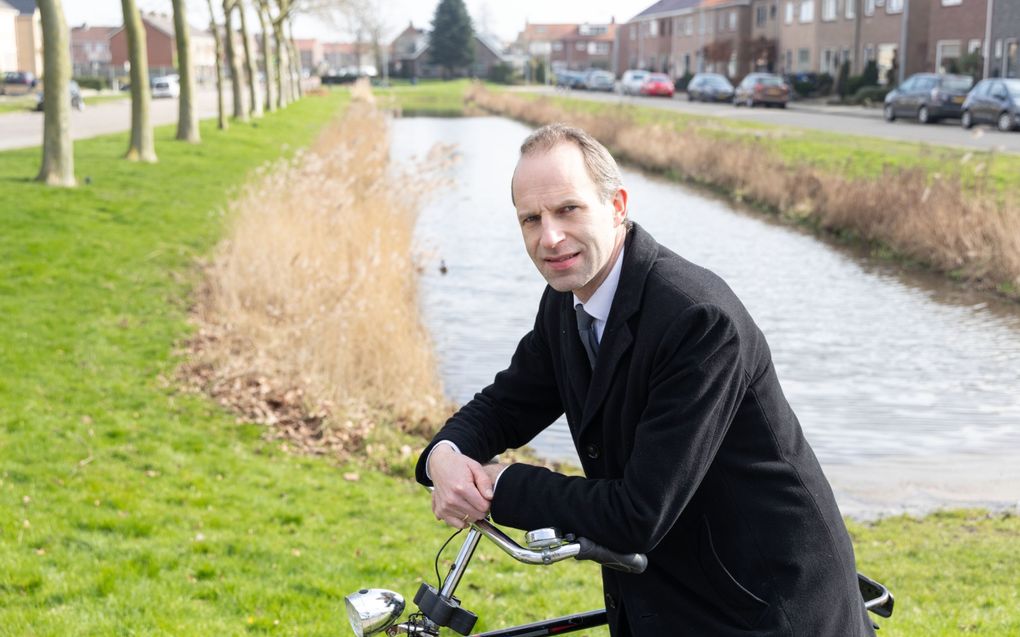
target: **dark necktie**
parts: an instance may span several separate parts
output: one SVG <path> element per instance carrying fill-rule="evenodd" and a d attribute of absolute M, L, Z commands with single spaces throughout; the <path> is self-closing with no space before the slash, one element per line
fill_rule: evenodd
<path fill-rule="evenodd" d="M 598 352 L 599 345 L 594 322 L 595 319 L 584 310 L 582 304 L 577 304 L 575 308 L 577 320 L 579 336 L 587 354 L 591 367 L 594 368 Z"/>

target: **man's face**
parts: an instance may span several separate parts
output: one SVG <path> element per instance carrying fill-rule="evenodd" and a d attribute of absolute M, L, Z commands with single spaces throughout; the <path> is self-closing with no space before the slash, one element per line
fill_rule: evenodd
<path fill-rule="evenodd" d="M 581 150 L 574 143 L 559 143 L 548 150 L 530 154 L 519 159 L 512 185 L 518 217 L 527 251 L 539 271 L 551 287 L 560 292 L 573 291 L 582 301 L 586 301 L 606 277 L 624 242 L 627 192 L 620 188 L 610 201 L 602 202 L 597 187 L 586 170 Z"/>

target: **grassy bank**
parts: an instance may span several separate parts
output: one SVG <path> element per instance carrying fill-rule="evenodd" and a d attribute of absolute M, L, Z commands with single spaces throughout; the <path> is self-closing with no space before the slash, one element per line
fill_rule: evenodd
<path fill-rule="evenodd" d="M 421 578 L 432 580 L 432 558 L 448 532 L 431 518 L 426 493 L 407 478 L 416 449 L 394 454 L 394 447 L 413 442 L 403 437 L 379 442 L 353 462 L 291 454 L 288 442 L 266 439 L 264 426 L 246 423 L 205 397 L 180 391 L 172 378 L 180 361 L 174 350 L 190 333 L 187 317 L 199 276 L 194 259 L 209 256 L 226 231 L 221 210 L 241 198 L 246 175 L 255 167 L 311 142 L 343 103 L 343 93 L 306 99 L 251 126 L 234 125 L 225 135 L 204 123 L 201 147 L 172 143 L 173 127 L 157 129 L 159 165 L 145 167 L 117 160 L 128 142 L 121 134 L 76 143 L 78 176 L 92 182 L 75 190 L 50 190 L 31 182 L 39 162 L 36 149 L 0 153 L 0 222 L 0 388 L 0 635 L 348 635 L 341 596 L 364 585 L 386 586 L 412 596 Z M 897 519 L 853 528 L 862 568 L 896 589 L 898 614 L 884 623 L 883 635 L 1009 635 L 1020 630 L 1015 585 L 1018 518 L 960 513 L 914 521 Z M 459 591 L 466 606 L 482 615 L 481 629 L 599 606 L 601 598 L 594 566 L 570 563 L 547 569 L 520 566 L 483 544 Z M 377 459 L 404 458 L 384 474 L 370 469 Z"/>

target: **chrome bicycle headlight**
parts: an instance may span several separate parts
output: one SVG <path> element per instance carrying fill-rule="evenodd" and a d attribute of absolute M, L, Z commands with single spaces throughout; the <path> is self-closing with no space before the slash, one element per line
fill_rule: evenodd
<path fill-rule="evenodd" d="M 405 607 L 405 601 L 401 595 L 395 592 L 382 589 L 362 589 L 345 597 L 345 602 L 349 620 L 356 637 L 368 637 L 386 630 L 399 618 Z"/>

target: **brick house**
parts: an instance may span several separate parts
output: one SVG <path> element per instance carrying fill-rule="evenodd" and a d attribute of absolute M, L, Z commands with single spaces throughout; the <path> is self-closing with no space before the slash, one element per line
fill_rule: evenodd
<path fill-rule="evenodd" d="M 407 77 L 412 77 L 411 73 L 414 68 L 413 60 L 417 59 L 423 50 L 428 44 L 428 32 L 424 29 L 414 27 L 413 23 L 409 22 L 408 26 L 396 37 L 390 45 L 390 72 L 392 76 Z"/>
<path fill-rule="evenodd" d="M 774 72 L 778 70 L 780 25 L 779 0 L 753 0 L 750 7 L 750 37 L 751 41 L 750 60 L 751 70 Z"/>
<path fill-rule="evenodd" d="M 470 67 L 454 70 L 454 77 L 471 77 L 484 78 L 488 75 L 493 66 L 509 62 L 502 52 L 502 47 L 492 38 L 475 32 L 472 41 L 474 60 Z M 444 69 L 432 63 L 429 54 L 430 47 L 427 42 L 424 47 L 420 48 L 412 57 L 401 59 L 402 69 L 408 77 L 427 78 L 443 78 Z"/>
<path fill-rule="evenodd" d="M 1004 77 L 1015 78 L 1020 77 L 1020 3 L 1007 0 L 995 0 L 989 12 L 987 30 L 989 34 L 984 74 L 988 77 Z"/>
<path fill-rule="evenodd" d="M 613 70 L 615 58 L 614 54 L 617 26 L 614 20 L 607 24 L 599 23 L 567 24 L 537 24 L 527 23 L 516 39 L 513 48 L 540 59 L 548 58 L 552 71 L 571 70 L 582 70 L 590 68 Z"/>
<path fill-rule="evenodd" d="M 121 27 L 99 26 L 84 25 L 72 28 L 70 34 L 70 42 L 72 70 L 74 76 L 104 76 L 109 75 L 112 69 L 112 55 L 110 45 L 111 36 Z"/>
<path fill-rule="evenodd" d="M 616 30 L 617 69 L 620 74 L 627 69 L 644 69 L 658 72 L 675 73 L 678 67 L 677 58 L 685 59 L 696 67 L 695 57 L 703 44 L 703 38 L 681 37 L 677 43 L 678 49 L 674 54 L 675 17 L 691 17 L 691 11 L 699 6 L 701 0 L 659 0 Z M 704 35 L 695 24 L 694 28 L 696 35 Z"/>
<path fill-rule="evenodd" d="M 929 44 L 926 59 L 926 67 L 941 72 L 947 72 L 951 69 L 956 68 L 956 64 L 963 55 L 975 52 L 981 53 L 985 40 L 989 0 L 928 0 L 930 4 L 929 11 Z M 1011 4 L 1016 6 L 1017 2 L 1009 3 L 999 1 L 1001 5 Z M 915 3 L 911 2 L 911 10 Z"/>
<path fill-rule="evenodd" d="M 172 16 L 158 13 L 144 13 L 141 17 L 146 39 L 147 57 L 150 76 L 156 76 L 176 73 L 177 65 L 175 30 Z M 203 85 L 215 82 L 216 62 L 214 38 L 211 33 L 189 26 L 193 66 L 197 83 Z M 112 66 L 119 70 L 128 70 L 128 57 L 127 34 L 124 25 L 116 28 L 110 37 L 110 54 Z M 239 36 L 235 36 L 236 49 L 241 56 L 243 45 Z"/>
<path fill-rule="evenodd" d="M 18 71 L 18 51 L 16 41 L 17 28 L 16 23 L 19 11 L 4 0 L 0 0 L 0 73 L 7 71 Z"/>
<path fill-rule="evenodd" d="M 30 72 L 39 77 L 43 74 L 42 48 L 43 50 L 41 20 L 40 13 L 34 0 L 5 0 L 6 4 L 19 12 L 15 18 L 15 44 L 17 59 L 15 68 L 7 70 L 14 70 Z"/>

